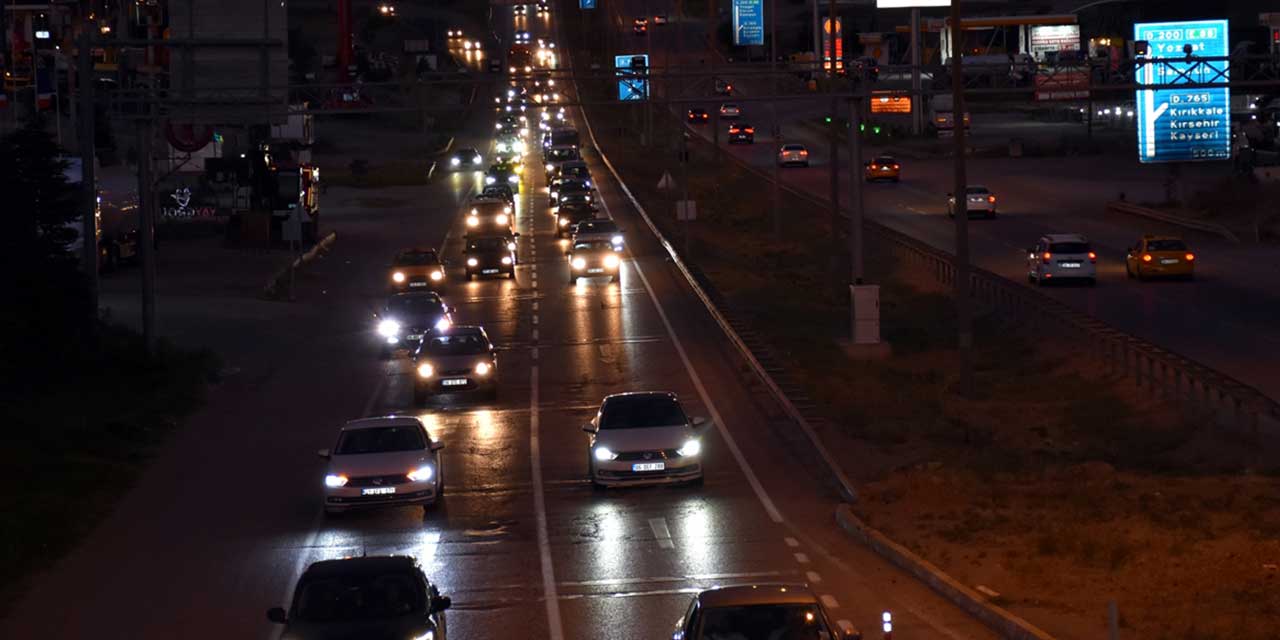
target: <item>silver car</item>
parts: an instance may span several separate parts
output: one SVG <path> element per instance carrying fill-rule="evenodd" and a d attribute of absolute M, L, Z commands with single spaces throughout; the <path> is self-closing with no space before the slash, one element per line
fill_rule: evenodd
<path fill-rule="evenodd" d="M 837 628 L 819 599 L 806 584 L 767 583 L 711 588 L 694 596 L 685 614 L 677 621 L 672 640 L 717 640 L 723 638 L 781 638 L 811 640 L 861 640 L 862 634 L 852 627 Z"/>
<path fill-rule="evenodd" d="M 355 508 L 408 505 L 421 505 L 426 509 L 438 502 L 444 491 L 443 471 L 439 451 L 444 448 L 444 444 L 433 439 L 421 421 L 414 416 L 386 416 L 349 421 L 342 427 L 333 448 L 318 450 L 318 455 L 328 461 L 324 482 L 324 509 L 326 514 L 337 514 Z"/>
<path fill-rule="evenodd" d="M 588 465 L 591 482 L 596 487 L 646 484 L 701 483 L 703 479 L 702 440 L 699 433 L 706 420 L 702 418 L 689 418 L 684 412 L 676 395 L 668 392 L 632 392 L 607 396 L 593 420 L 582 427 L 590 436 L 588 442 Z"/>
<path fill-rule="evenodd" d="M 496 350 L 483 329 L 478 326 L 465 326 L 455 325 L 446 330 L 433 332 L 424 338 L 414 357 L 414 403 L 421 406 L 433 395 L 478 392 L 493 398 L 497 395 L 497 364 Z"/>
<path fill-rule="evenodd" d="M 983 185 L 971 185 L 966 188 L 966 213 L 968 217 L 983 217 L 994 220 L 997 214 L 996 206 L 997 200 L 996 195 Z M 956 202 L 954 194 L 948 193 L 947 215 L 953 217 L 955 212 Z"/>

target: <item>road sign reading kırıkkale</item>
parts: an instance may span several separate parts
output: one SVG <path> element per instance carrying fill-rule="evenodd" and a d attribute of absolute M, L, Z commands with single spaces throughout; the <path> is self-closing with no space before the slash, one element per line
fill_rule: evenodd
<path fill-rule="evenodd" d="M 1227 60 L 1202 60 L 1229 55 L 1228 20 L 1201 21 L 1134 24 L 1134 40 L 1148 42 L 1148 55 L 1137 60 L 1136 82 L 1141 85 L 1218 84 L 1222 86 L 1181 89 L 1136 90 L 1137 133 L 1140 163 L 1222 160 L 1231 158 L 1230 96 Z"/>
<path fill-rule="evenodd" d="M 735 46 L 764 45 L 764 39 L 763 0 L 733 0 L 732 7 L 732 16 L 733 38 Z"/>
<path fill-rule="evenodd" d="M 618 101 L 642 101 L 648 98 L 648 79 L 649 57 L 644 54 L 626 54 L 615 56 L 616 73 L 619 78 L 618 85 Z"/>

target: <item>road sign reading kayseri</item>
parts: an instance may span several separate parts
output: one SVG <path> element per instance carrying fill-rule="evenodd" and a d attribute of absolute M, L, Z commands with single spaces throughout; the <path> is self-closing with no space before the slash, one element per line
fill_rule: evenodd
<path fill-rule="evenodd" d="M 1205 61 L 1200 58 L 1224 57 L 1230 53 L 1227 20 L 1134 24 L 1134 39 L 1149 42 L 1147 58 L 1138 58 L 1137 83 L 1141 85 L 1222 84 L 1219 87 L 1178 89 L 1136 90 L 1137 134 L 1140 162 L 1148 163 L 1221 160 L 1231 158 L 1230 119 L 1230 92 L 1226 84 L 1229 79 L 1226 60 Z"/>
<path fill-rule="evenodd" d="M 764 39 L 763 0 L 733 0 L 732 7 L 732 21 L 734 45 L 739 46 L 764 45 Z"/>
<path fill-rule="evenodd" d="M 596 0 L 580 0 L 580 9 L 597 9 Z"/>
<path fill-rule="evenodd" d="M 618 101 L 642 101 L 648 98 L 648 74 L 649 60 L 647 55 L 641 54 L 627 54 L 615 56 L 616 73 L 619 78 L 618 85 Z"/>

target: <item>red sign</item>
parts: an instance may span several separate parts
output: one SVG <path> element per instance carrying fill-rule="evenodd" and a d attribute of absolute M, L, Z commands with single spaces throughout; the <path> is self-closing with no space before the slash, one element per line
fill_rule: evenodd
<path fill-rule="evenodd" d="M 1035 77 L 1035 99 L 1039 101 L 1084 99 L 1089 97 L 1089 78 L 1087 70 L 1072 70 L 1058 69 L 1050 73 L 1041 70 Z"/>
<path fill-rule="evenodd" d="M 822 46 L 823 56 L 823 70 L 831 71 L 832 60 L 832 39 L 831 18 L 823 18 Z M 836 70 L 842 70 L 844 66 L 843 55 L 842 18 L 837 17 L 835 21 L 834 38 L 834 57 Z"/>

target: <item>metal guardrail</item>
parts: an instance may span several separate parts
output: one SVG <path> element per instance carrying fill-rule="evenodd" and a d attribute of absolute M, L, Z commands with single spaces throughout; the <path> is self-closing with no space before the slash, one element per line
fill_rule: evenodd
<path fill-rule="evenodd" d="M 1202 231 L 1220 236 L 1236 243 L 1240 242 L 1239 238 L 1231 231 L 1221 224 L 1197 220 L 1121 201 L 1111 201 L 1106 204 L 1106 210 L 1149 218 L 1186 228 Z"/>
<path fill-rule="evenodd" d="M 1078 336 L 1093 357 L 1103 363 L 1109 372 L 1131 377 L 1139 387 L 1182 408 L 1215 420 L 1251 436 L 1267 433 L 1280 435 L 1280 403 L 1248 385 L 1185 356 L 1114 328 L 1040 292 L 1020 285 L 994 273 L 971 266 L 970 290 L 973 297 L 996 310 L 1021 320 L 1033 318 L 1053 324 L 1064 332 Z M 872 220 L 865 220 L 863 228 L 887 241 L 896 254 L 932 274 L 939 283 L 950 285 L 955 283 L 954 258 L 948 253 Z M 820 207 L 830 208 L 830 201 L 782 183 L 781 188 Z M 725 154 L 740 166 L 766 180 L 772 179 L 768 173 L 746 164 L 730 154 Z"/>

